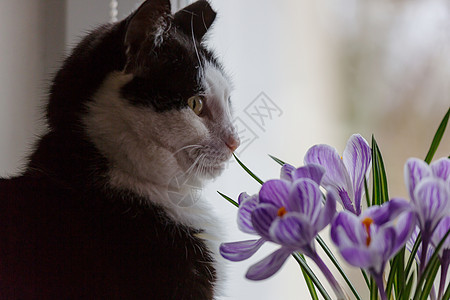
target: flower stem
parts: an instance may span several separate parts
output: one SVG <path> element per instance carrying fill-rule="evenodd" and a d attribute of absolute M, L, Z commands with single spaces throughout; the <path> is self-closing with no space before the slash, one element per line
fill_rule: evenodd
<path fill-rule="evenodd" d="M 382 274 L 380 275 L 373 275 L 373 277 L 378 287 L 380 294 L 381 299 L 383 300 L 387 300 L 387 296 L 384 289 L 383 277 Z"/>
<path fill-rule="evenodd" d="M 442 263 L 441 266 L 441 274 L 439 290 L 437 299 L 442 299 L 443 294 L 446 286 L 446 281 L 447 273 L 449 268 L 449 264 L 447 263 Z"/>
<path fill-rule="evenodd" d="M 423 234 L 422 239 L 422 248 L 420 260 L 419 275 L 419 277 L 421 277 L 425 269 L 427 262 L 427 257 L 429 241 L 429 235 L 427 234 Z"/>
<path fill-rule="evenodd" d="M 312 259 L 322 272 L 330 284 L 338 300 L 346 300 L 345 295 L 341 287 L 326 265 L 323 261 L 315 251 L 312 251 L 312 253 L 309 253 L 310 258 Z"/>
<path fill-rule="evenodd" d="M 437 300 L 436 295 L 434 288 L 434 286 L 432 286 L 430 292 L 430 294 L 429 295 L 431 300 Z"/>

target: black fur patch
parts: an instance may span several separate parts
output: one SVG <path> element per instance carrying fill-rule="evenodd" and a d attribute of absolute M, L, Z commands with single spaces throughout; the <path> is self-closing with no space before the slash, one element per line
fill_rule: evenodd
<path fill-rule="evenodd" d="M 0 181 L 0 245 L 0 299 L 207 299 L 213 299 L 211 284 L 215 279 L 215 272 L 211 264 L 211 258 L 202 241 L 194 236 L 195 230 L 174 223 L 166 217 L 164 211 L 158 207 L 139 205 L 140 201 L 135 195 L 122 191 L 93 191 L 77 190 L 57 179 L 51 179 L 46 176 L 23 176 L 19 178 Z"/>
<path fill-rule="evenodd" d="M 201 66 L 204 62 L 200 63 L 195 50 L 193 41 L 179 31 L 173 30 L 169 39 L 164 42 L 162 46 L 152 50 L 141 64 L 146 67 L 141 67 L 139 72 L 133 80 L 122 89 L 122 96 L 135 105 L 149 106 L 159 112 L 174 109 L 180 109 L 187 106 L 187 99 L 201 91 Z M 200 44 L 196 42 L 196 46 L 203 50 Z M 203 60 L 204 55 L 200 54 Z"/>

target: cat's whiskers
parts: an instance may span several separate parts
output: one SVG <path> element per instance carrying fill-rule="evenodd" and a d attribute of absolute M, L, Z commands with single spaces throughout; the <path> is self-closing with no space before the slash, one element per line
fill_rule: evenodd
<path fill-rule="evenodd" d="M 199 164 L 201 167 L 199 171 L 199 172 L 198 176 L 202 176 L 202 178 L 205 174 L 206 176 L 207 171 L 206 173 L 207 169 L 206 171 L 207 167 L 208 166 L 204 163 L 206 156 L 204 158 Z"/>
<path fill-rule="evenodd" d="M 205 156 L 203 156 L 201 160 L 200 160 L 198 164 L 198 168 L 197 168 L 195 173 L 195 177 L 197 177 L 197 178 L 202 175 L 204 166 L 203 162 L 205 158 Z"/>
<path fill-rule="evenodd" d="M 167 158 L 162 162 L 163 164 L 175 157 L 175 155 L 179 153 L 184 150 L 191 148 L 189 152 L 190 155 L 191 153 L 191 151 L 202 148 L 203 146 L 195 144 L 191 144 L 193 145 L 188 145 L 181 148 L 172 153 L 171 152 L 171 156 Z"/>
<path fill-rule="evenodd" d="M 193 150 L 199 149 L 203 147 L 202 145 L 194 144 L 191 145 L 188 145 L 183 147 L 179 149 L 173 153 L 171 154 L 174 156 L 181 151 L 184 150 L 191 148 L 194 148 L 189 151 L 191 152 Z"/>
<path fill-rule="evenodd" d="M 192 174 L 190 174 L 195 168 L 195 167 L 200 160 L 204 157 L 206 156 L 206 154 L 202 154 L 198 157 L 197 157 L 193 164 L 190 166 L 188 170 L 183 173 L 188 176 Z"/>

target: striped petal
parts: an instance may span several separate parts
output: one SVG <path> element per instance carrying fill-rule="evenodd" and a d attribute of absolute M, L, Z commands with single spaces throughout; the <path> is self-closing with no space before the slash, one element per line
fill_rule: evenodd
<path fill-rule="evenodd" d="M 322 195 L 318 185 L 312 180 L 308 178 L 301 178 L 296 181 L 293 185 L 290 191 L 288 200 L 287 205 L 288 211 L 293 211 L 298 212 L 308 217 L 311 222 L 315 222 L 320 212 Z"/>
<path fill-rule="evenodd" d="M 332 191 L 328 191 L 327 196 L 327 198 L 324 206 L 320 211 L 320 213 L 314 225 L 317 232 L 319 232 L 332 222 L 336 214 L 336 199 L 339 197 Z"/>
<path fill-rule="evenodd" d="M 402 213 L 414 210 L 410 203 L 406 200 L 401 198 L 394 198 L 380 206 L 373 206 L 366 209 L 363 214 L 366 217 L 370 217 L 374 222 L 376 224 L 380 226 L 394 219 Z"/>
<path fill-rule="evenodd" d="M 275 206 L 279 208 L 285 206 L 286 206 L 290 187 L 291 183 L 287 181 L 283 180 L 279 180 L 270 180 L 264 183 L 261 188 L 259 195 L 260 202 L 270 204 Z"/>
<path fill-rule="evenodd" d="M 238 204 L 240 205 L 244 202 L 250 199 L 253 196 L 248 195 L 248 194 L 244 192 L 240 194 L 238 198 Z"/>
<path fill-rule="evenodd" d="M 395 242 L 392 250 L 394 253 L 401 249 L 406 243 L 411 236 L 414 231 L 416 227 L 416 218 L 413 212 L 409 211 L 404 213 L 400 215 L 396 221 L 395 227 L 394 227 L 396 235 Z"/>
<path fill-rule="evenodd" d="M 361 199 L 364 193 L 364 181 L 370 169 L 371 163 L 371 149 L 369 145 L 365 139 L 359 134 L 356 134 L 351 136 L 344 151 L 343 156 L 343 161 L 351 180 L 354 193 L 354 206 L 356 210 L 356 214 L 359 215 L 361 211 Z"/>
<path fill-rule="evenodd" d="M 273 241 L 279 244 L 287 247 L 293 250 L 298 250 L 311 243 L 314 238 L 316 233 L 313 227 L 308 219 L 304 216 L 300 214 L 296 213 L 288 213 L 281 218 L 277 218 L 273 223 L 270 229 L 270 235 Z"/>
<path fill-rule="evenodd" d="M 282 266 L 291 253 L 290 251 L 284 248 L 280 248 L 280 249 L 276 251 L 261 261 L 257 263 L 250 267 L 246 275 L 246 278 L 252 280 L 261 280 L 266 279 L 270 277 L 276 273 Z"/>
<path fill-rule="evenodd" d="M 238 211 L 237 220 L 238 228 L 242 231 L 246 233 L 252 234 L 256 234 L 255 230 L 252 223 L 251 216 L 252 213 L 256 208 L 259 203 L 258 195 L 248 196 L 244 199 L 241 200 L 241 195 L 243 199 L 246 194 L 242 193 L 239 197 L 240 206 Z"/>
<path fill-rule="evenodd" d="M 447 216 L 443 218 L 439 224 L 437 226 L 433 234 L 431 239 L 432 243 L 436 248 L 438 244 L 439 244 L 446 234 L 450 228 L 450 215 L 447 215 Z M 450 234 L 446 239 L 442 248 L 441 247 L 441 252 L 445 249 L 450 249 Z"/>
<path fill-rule="evenodd" d="M 368 248 L 362 247 L 351 247 L 340 250 L 340 252 L 344 259 L 350 264 L 357 267 L 361 268 L 366 269 L 373 265 L 373 262 L 374 258 L 371 252 Z"/>
<path fill-rule="evenodd" d="M 334 243 L 339 247 L 347 248 L 353 245 L 358 245 L 363 244 L 366 240 L 366 234 L 360 220 L 357 216 L 352 213 L 345 211 L 341 211 L 337 216 L 333 222 L 331 228 L 331 237 Z"/>
<path fill-rule="evenodd" d="M 305 164 L 316 164 L 322 166 L 325 170 L 325 174 L 322 180 L 322 185 L 327 189 L 334 189 L 340 197 L 341 202 L 346 209 L 352 209 L 354 197 L 353 187 L 347 170 L 341 158 L 335 149 L 327 145 L 316 145 L 309 149 L 304 158 Z"/>
<path fill-rule="evenodd" d="M 450 159 L 444 157 L 434 162 L 430 165 L 432 172 L 434 176 L 442 179 L 447 182 L 450 181 Z"/>
<path fill-rule="evenodd" d="M 419 220 L 419 226 L 423 232 L 430 234 L 432 233 L 437 225 L 445 216 L 449 214 L 450 208 L 450 187 L 443 181 L 437 178 L 430 177 L 420 182 L 416 188 L 414 194 L 416 210 Z"/>
<path fill-rule="evenodd" d="M 308 165 L 301 167 L 297 169 L 293 172 L 293 181 L 294 181 L 301 178 L 309 178 L 311 179 L 319 185 L 321 184 L 322 179 L 325 174 L 325 168 L 319 165 L 315 164 L 308 164 Z"/>
<path fill-rule="evenodd" d="M 387 261 L 395 254 L 396 232 L 393 227 L 380 227 L 378 231 L 373 233 L 371 242 L 370 246 L 370 250 L 372 254 L 373 265 L 371 267 L 377 273 L 382 273 L 382 272 Z"/>
<path fill-rule="evenodd" d="M 410 158 L 405 165 L 404 172 L 405 182 L 409 192 L 410 198 L 415 203 L 414 192 L 417 185 L 425 178 L 431 176 L 431 170 L 429 166 L 422 160 L 415 158 Z"/>
<path fill-rule="evenodd" d="M 252 240 L 236 242 L 228 243 L 222 243 L 220 246 L 220 252 L 223 257 L 231 261 L 241 261 L 247 259 L 257 252 L 264 243 L 265 241 L 263 238 L 258 240 Z"/>
<path fill-rule="evenodd" d="M 293 172 L 297 169 L 293 166 L 288 164 L 285 164 L 281 169 L 280 175 L 280 179 L 292 182 L 293 180 Z"/>
<path fill-rule="evenodd" d="M 273 222 L 277 217 L 278 211 L 280 209 L 270 204 L 261 204 L 252 212 L 252 222 L 253 226 L 257 233 L 267 240 L 271 240 L 269 232 L 271 226 Z"/>

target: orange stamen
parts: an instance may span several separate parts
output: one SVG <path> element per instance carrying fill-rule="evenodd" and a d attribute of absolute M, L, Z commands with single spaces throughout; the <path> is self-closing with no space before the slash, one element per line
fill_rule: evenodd
<path fill-rule="evenodd" d="M 370 227 L 373 222 L 373 220 L 371 218 L 367 217 L 362 222 L 365 228 L 367 233 L 366 246 L 369 246 L 371 242 Z"/>
<path fill-rule="evenodd" d="M 283 217 L 287 212 L 286 208 L 284 207 L 285 206 L 281 207 L 278 211 L 277 215 L 280 217 Z"/>

